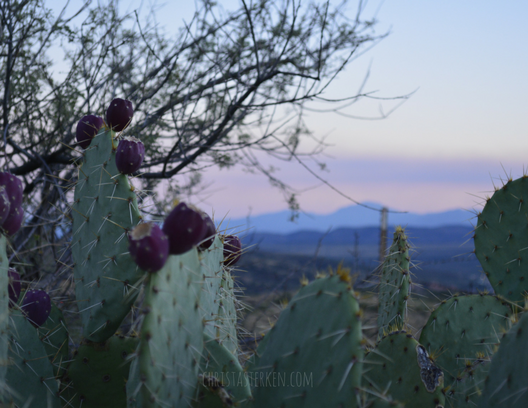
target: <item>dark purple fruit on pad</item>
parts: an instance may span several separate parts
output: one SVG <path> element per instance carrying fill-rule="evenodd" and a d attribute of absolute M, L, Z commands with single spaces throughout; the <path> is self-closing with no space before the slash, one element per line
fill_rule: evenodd
<path fill-rule="evenodd" d="M 145 153 L 145 148 L 143 143 L 138 139 L 134 137 L 124 137 L 119 142 L 116 154 L 116 166 L 119 171 L 124 174 L 132 174 L 139 169 L 143 161 Z"/>
<path fill-rule="evenodd" d="M 203 213 L 203 217 L 206 225 L 206 231 L 203 239 L 199 246 L 199 249 L 202 250 L 208 249 L 213 243 L 214 242 L 214 238 L 216 234 L 216 228 L 214 223 L 210 217 L 207 214 Z"/>
<path fill-rule="evenodd" d="M 23 184 L 21 180 L 16 176 L 8 172 L 0 172 L 0 186 L 4 187 L 12 208 L 22 205 L 23 197 Z"/>
<path fill-rule="evenodd" d="M 21 307 L 27 318 L 34 326 L 39 327 L 46 321 L 50 314 L 51 310 L 51 300 L 48 294 L 42 290 L 28 290 L 25 294 L 23 302 Z"/>
<path fill-rule="evenodd" d="M 240 258 L 242 250 L 242 245 L 240 240 L 237 236 L 229 235 L 224 237 L 224 248 L 223 252 L 224 258 L 224 265 L 230 266 L 236 264 Z"/>
<path fill-rule="evenodd" d="M 4 222 L 8 217 L 10 213 L 11 204 L 7 194 L 4 187 L 0 187 L 0 226 L 2 226 Z"/>
<path fill-rule="evenodd" d="M 162 231 L 158 225 L 151 223 L 143 223 L 136 226 L 129 235 L 129 251 L 132 258 L 140 268 L 147 272 L 152 273 L 159 271 L 165 265 L 169 251 L 169 243 L 167 235 Z"/>
<path fill-rule="evenodd" d="M 94 115 L 86 115 L 78 122 L 76 132 L 76 138 L 79 145 L 84 149 L 88 148 L 92 140 L 98 132 L 103 126 L 104 122 L 102 118 Z"/>
<path fill-rule="evenodd" d="M 16 304 L 19 298 L 21 291 L 21 282 L 19 273 L 13 268 L 8 268 L 8 290 L 10 302 L 10 305 Z"/>
<path fill-rule="evenodd" d="M 115 98 L 110 104 L 108 108 L 106 113 L 106 117 L 107 123 L 110 128 L 116 132 L 120 132 L 128 126 L 132 119 L 134 113 L 132 103 L 131 101 L 125 100 L 119 98 Z"/>
<path fill-rule="evenodd" d="M 4 222 L 2 226 L 5 231 L 7 235 L 12 235 L 16 233 L 21 228 L 23 220 L 24 212 L 22 206 L 18 206 L 20 207 L 11 208 L 10 212 L 7 218 Z"/>
<path fill-rule="evenodd" d="M 168 236 L 169 242 L 169 253 L 175 255 L 185 253 L 197 245 L 204 239 L 207 227 L 204 217 L 202 212 L 188 206 L 184 202 L 180 202 L 171 212 L 166 218 L 163 225 L 163 232 Z"/>

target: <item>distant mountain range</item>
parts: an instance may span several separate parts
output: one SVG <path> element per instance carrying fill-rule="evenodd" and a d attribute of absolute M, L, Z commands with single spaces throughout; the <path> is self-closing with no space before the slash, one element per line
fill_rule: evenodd
<path fill-rule="evenodd" d="M 291 212 L 283 211 L 244 218 L 229 220 L 229 226 L 242 234 L 244 230 L 248 233 L 256 232 L 261 233 L 266 232 L 270 233 L 287 234 L 304 230 L 325 232 L 331 228 L 332 230 L 345 227 L 357 228 L 368 227 L 379 227 L 382 213 L 357 205 L 353 205 L 338 210 L 330 214 L 325 215 L 310 213 L 301 213 L 294 222 L 290 222 Z M 475 216 L 472 212 L 465 210 L 452 210 L 443 212 L 422 214 L 410 213 L 388 213 L 388 226 L 400 225 L 427 228 L 434 228 L 449 225 L 461 225 L 469 227 L 474 224 Z M 373 208 L 381 208 L 382 205 L 375 203 L 365 203 Z"/>

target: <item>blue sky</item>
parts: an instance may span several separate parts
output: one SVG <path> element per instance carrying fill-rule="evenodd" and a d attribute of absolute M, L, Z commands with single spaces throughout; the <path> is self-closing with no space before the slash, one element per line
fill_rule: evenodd
<path fill-rule="evenodd" d="M 365 12 L 367 17 L 377 12 L 378 34 L 390 30 L 390 35 L 351 65 L 336 81 L 329 91 L 328 97 L 344 97 L 355 93 L 370 67 L 370 76 L 366 91 L 377 91 L 376 95 L 387 97 L 401 95 L 414 91 L 414 95 L 384 120 L 354 120 L 331 113 L 310 113 L 306 121 L 315 135 L 326 135 L 330 145 L 323 160 L 330 170 L 319 174 L 345 194 L 359 201 L 374 201 L 392 208 L 423 213 L 457 208 L 478 209 L 483 198 L 507 173 L 517 178 L 528 165 L 528 111 L 528 55 L 526 41 L 528 37 L 528 2 L 396 0 L 370 2 Z M 283 210 L 286 206 L 280 193 L 271 187 L 264 177 L 245 174 L 240 168 L 227 171 L 211 171 L 203 176 L 210 186 L 202 195 L 191 198 L 205 210 L 214 209 L 216 214 L 234 217 Z M 328 213 L 352 203 L 315 179 L 296 164 L 272 163 L 281 168 L 279 176 L 300 191 L 298 198 L 303 211 Z M 191 15 L 190 2 L 178 0 L 160 6 L 159 23 L 167 27 Z M 345 111 L 350 115 L 371 117 L 379 114 L 380 102 L 366 100 Z M 381 106 L 388 112 L 394 103 L 389 101 Z M 54 6 L 64 3 L 59 1 L 49 1 Z M 351 16 L 357 3 L 351 2 Z M 238 4 L 233 0 L 221 4 Z"/>

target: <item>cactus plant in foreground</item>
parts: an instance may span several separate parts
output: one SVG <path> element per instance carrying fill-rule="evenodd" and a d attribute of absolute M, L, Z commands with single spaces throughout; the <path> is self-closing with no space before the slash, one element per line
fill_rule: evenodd
<path fill-rule="evenodd" d="M 393 242 L 382 265 L 380 273 L 379 291 L 378 330 L 378 338 L 391 331 L 390 327 L 403 328 L 407 309 L 407 303 L 410 295 L 411 287 L 409 245 L 404 231 L 401 227 L 397 227 L 394 236 Z"/>
<path fill-rule="evenodd" d="M 399 227 L 381 270 L 379 292 L 378 343 L 365 351 L 367 342 L 362 333 L 361 312 L 350 274 L 343 269 L 304 285 L 283 310 L 278 320 L 260 342 L 255 355 L 242 367 L 237 327 L 240 305 L 235 295 L 234 267 L 243 249 L 238 237 L 217 234 L 214 223 L 204 212 L 180 202 L 165 219 L 161 230 L 154 221 L 142 222 L 136 195 L 117 154 L 131 140 L 117 135 L 132 119 L 131 103 L 113 101 L 107 112 L 108 128 L 81 122 L 79 130 L 88 125 L 89 132 L 80 132 L 85 149 L 79 166 L 72 207 L 72 250 L 75 294 L 83 329 L 80 344 L 74 343 L 58 302 L 42 308 L 43 290 L 28 288 L 15 305 L 20 277 L 8 273 L 7 236 L 0 238 L 0 404 L 41 408 L 58 407 L 142 408 L 181 407 L 304 407 L 339 406 L 352 408 L 474 406 L 479 408 L 527 406 L 525 347 L 528 321 L 519 304 L 525 293 L 522 252 L 528 245 L 523 229 L 528 215 L 523 204 L 528 188 L 527 177 L 507 183 L 492 196 L 479 216 L 475 234 L 476 254 L 498 295 L 457 295 L 445 301 L 432 313 L 417 342 L 405 320 L 411 284 L 409 246 L 405 232 Z M 17 217 L 2 228 L 12 235 L 22 221 L 21 184 L 6 173 L 0 175 L 0 214 L 2 205 Z M 406 331 L 393 331 L 393 327 L 406 327 Z M 519 320 L 502 338 L 512 322 Z"/>

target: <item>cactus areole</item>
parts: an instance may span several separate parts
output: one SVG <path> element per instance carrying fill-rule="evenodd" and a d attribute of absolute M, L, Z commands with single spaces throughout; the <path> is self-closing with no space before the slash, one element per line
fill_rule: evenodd
<path fill-rule="evenodd" d="M 106 112 L 106 118 L 107 124 L 112 130 L 116 132 L 120 132 L 124 130 L 130 123 L 132 119 L 134 112 L 133 107 L 131 101 L 119 98 L 115 98 L 110 104 Z"/>

